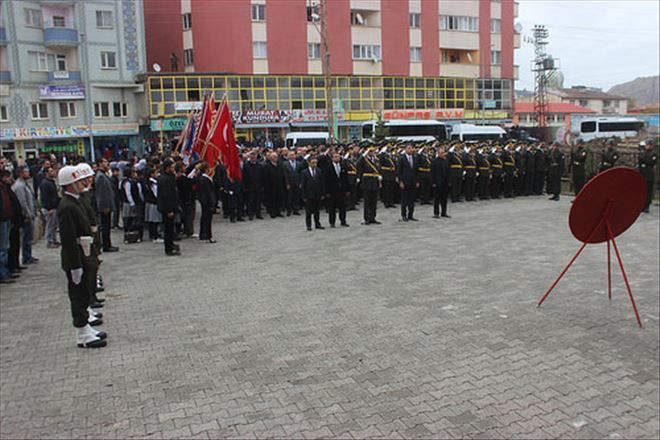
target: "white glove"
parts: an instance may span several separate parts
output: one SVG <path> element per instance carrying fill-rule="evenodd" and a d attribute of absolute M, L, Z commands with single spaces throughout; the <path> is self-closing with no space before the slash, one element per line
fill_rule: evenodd
<path fill-rule="evenodd" d="M 76 285 L 80 284 L 81 280 L 82 280 L 83 270 L 82 268 L 71 269 L 71 274 L 72 282 Z"/>

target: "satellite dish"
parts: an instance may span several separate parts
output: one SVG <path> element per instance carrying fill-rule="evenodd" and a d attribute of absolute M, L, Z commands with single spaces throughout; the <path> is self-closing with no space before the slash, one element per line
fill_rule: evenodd
<path fill-rule="evenodd" d="M 364 23 L 364 19 L 360 13 L 356 13 L 356 19 L 360 25 L 363 25 Z"/>
<path fill-rule="evenodd" d="M 154 63 L 152 67 L 155 72 L 159 72 L 161 71 L 161 67 L 158 63 Z"/>
<path fill-rule="evenodd" d="M 514 27 L 515 32 L 519 34 L 522 32 L 523 28 L 524 27 L 520 24 L 522 23 L 516 23 Z"/>
<path fill-rule="evenodd" d="M 471 54 L 469 52 L 466 54 L 468 59 L 471 64 L 473 61 Z"/>

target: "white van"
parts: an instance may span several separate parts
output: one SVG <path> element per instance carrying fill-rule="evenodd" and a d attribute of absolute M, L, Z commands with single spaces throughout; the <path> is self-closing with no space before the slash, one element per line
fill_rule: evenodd
<path fill-rule="evenodd" d="M 496 126 L 479 126 L 472 124 L 462 123 L 464 124 L 457 124 L 452 127 L 450 140 L 469 141 L 480 141 L 484 140 L 501 141 L 506 140 L 506 132 L 503 128 Z"/>
<path fill-rule="evenodd" d="M 608 138 L 615 137 L 624 138 L 637 136 L 639 132 L 645 128 L 645 122 L 639 119 L 632 117 L 596 117 L 594 118 L 586 118 L 579 120 L 578 125 L 572 133 L 579 139 L 586 141 L 598 138 Z"/>
<path fill-rule="evenodd" d="M 387 140 L 392 140 L 418 142 L 426 142 L 436 140 L 446 140 L 446 127 L 444 123 L 436 120 L 387 120 L 382 122 L 386 132 L 385 136 Z M 362 123 L 362 140 L 374 139 L 376 127 L 378 122 L 374 120 Z"/>
<path fill-rule="evenodd" d="M 312 146 L 324 144 L 327 144 L 329 139 L 329 132 L 293 132 L 287 134 L 285 140 L 285 144 L 287 148 L 295 147 L 300 146 Z"/>

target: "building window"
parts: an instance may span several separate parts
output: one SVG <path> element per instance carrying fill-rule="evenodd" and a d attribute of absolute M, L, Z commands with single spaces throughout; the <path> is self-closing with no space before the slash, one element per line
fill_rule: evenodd
<path fill-rule="evenodd" d="M 97 118 L 106 118 L 110 116 L 109 107 L 109 103 L 107 102 L 95 102 L 94 105 L 94 117 Z"/>
<path fill-rule="evenodd" d="M 410 61 L 413 62 L 421 62 L 422 60 L 422 56 L 421 47 L 411 47 L 410 50 Z"/>
<path fill-rule="evenodd" d="M 113 105 L 113 113 L 114 117 L 119 117 L 124 118 L 128 117 L 127 108 L 127 104 L 122 102 L 114 102 Z"/>
<path fill-rule="evenodd" d="M 66 71 L 67 69 L 67 64 L 66 55 L 60 54 L 56 54 L 55 57 L 55 66 L 57 71 Z"/>
<path fill-rule="evenodd" d="M 501 31 L 501 20 L 499 19 L 491 19 L 491 33 L 500 33 Z"/>
<path fill-rule="evenodd" d="M 48 108 L 46 103 L 32 103 L 31 105 L 32 117 L 33 120 L 39 120 L 48 119 Z"/>
<path fill-rule="evenodd" d="M 59 105 L 60 117 L 65 118 L 72 118 L 76 117 L 76 111 L 75 102 L 69 101 L 67 102 L 60 102 Z"/>
<path fill-rule="evenodd" d="M 192 27 L 192 18 L 191 13 L 186 13 L 182 15 L 183 25 L 183 29 L 186 30 L 190 30 Z"/>
<path fill-rule="evenodd" d="M 96 10 L 96 24 L 97 28 L 113 28 L 113 16 L 112 11 L 108 11 Z"/>
<path fill-rule="evenodd" d="M 265 42 L 253 42 L 253 57 L 256 59 L 266 59 L 267 57 L 267 43 Z"/>
<path fill-rule="evenodd" d="M 44 72 L 48 71 L 48 55 L 44 52 L 33 52 L 28 52 L 28 57 L 30 61 L 30 70 L 35 71 L 39 71 Z"/>
<path fill-rule="evenodd" d="M 9 121 L 8 120 L 8 116 L 7 107 L 6 105 L 0 105 L 0 121 L 5 122 Z"/>
<path fill-rule="evenodd" d="M 354 26 L 367 26 L 367 21 L 364 17 L 360 12 L 351 12 L 351 24 Z"/>
<path fill-rule="evenodd" d="M 493 50 L 491 52 L 491 64 L 494 65 L 500 65 L 501 63 L 501 51 Z"/>
<path fill-rule="evenodd" d="M 320 43 L 308 43 L 308 59 L 320 59 L 321 55 Z"/>
<path fill-rule="evenodd" d="M 185 66 L 189 66 L 193 65 L 194 61 L 193 54 L 193 49 L 184 49 L 183 53 L 184 55 L 184 64 Z"/>
<path fill-rule="evenodd" d="M 579 105 L 583 107 L 587 107 L 588 105 L 588 100 L 579 100 Z"/>
<path fill-rule="evenodd" d="M 608 108 L 606 107 L 610 107 L 612 104 L 613 103 L 609 100 L 604 100 L 603 103 L 603 107 Z"/>
<path fill-rule="evenodd" d="M 66 27 L 65 17 L 61 16 L 53 16 L 52 19 L 53 27 L 57 27 L 64 28 Z"/>
<path fill-rule="evenodd" d="M 33 27 L 42 28 L 42 15 L 41 10 L 37 9 L 32 9 L 26 8 L 25 10 L 26 26 Z"/>
<path fill-rule="evenodd" d="M 381 59 L 381 45 L 353 45 L 353 59 L 356 60 L 376 60 L 376 61 Z"/>
<path fill-rule="evenodd" d="M 478 17 L 460 16 L 456 16 L 440 15 L 440 30 L 458 31 L 473 32 L 478 32 L 479 28 Z"/>
<path fill-rule="evenodd" d="M 264 4 L 253 4 L 252 6 L 251 4 L 252 17 L 252 21 L 264 21 L 266 20 L 265 11 L 266 8 Z"/>
<path fill-rule="evenodd" d="M 117 68 L 116 59 L 116 53 L 114 52 L 101 52 L 101 68 L 104 69 L 115 69 Z"/>
<path fill-rule="evenodd" d="M 410 28 L 420 28 L 421 24 L 421 14 L 417 13 L 410 13 L 409 16 L 409 24 Z"/>
<path fill-rule="evenodd" d="M 307 6 L 307 21 L 310 22 L 318 22 L 320 19 L 319 10 L 319 6 L 317 5 L 313 5 L 311 6 Z"/>

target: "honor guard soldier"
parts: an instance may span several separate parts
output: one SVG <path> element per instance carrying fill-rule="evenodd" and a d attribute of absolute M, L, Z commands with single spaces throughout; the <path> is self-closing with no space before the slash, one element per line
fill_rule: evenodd
<path fill-rule="evenodd" d="M 431 204 L 431 162 L 425 151 L 425 147 L 422 147 L 417 154 L 417 171 L 419 178 L 419 197 L 421 205 Z"/>
<path fill-rule="evenodd" d="M 464 178 L 464 186 L 463 184 L 465 199 L 467 201 L 474 201 L 477 173 L 477 169 L 475 155 L 475 147 L 471 144 L 463 154 L 462 159 L 465 177 Z"/>
<path fill-rule="evenodd" d="M 501 186 L 503 174 L 503 162 L 501 158 L 501 148 L 498 144 L 492 151 L 489 160 L 491 167 L 491 183 L 490 181 L 491 198 L 495 199 L 499 199 L 501 196 Z"/>
<path fill-rule="evenodd" d="M 588 152 L 584 147 L 584 142 L 581 138 L 577 143 L 576 147 L 572 149 L 570 167 L 572 174 L 572 182 L 575 194 L 578 194 L 584 185 L 585 181 L 585 164 Z"/>
<path fill-rule="evenodd" d="M 381 200 L 386 208 L 395 207 L 394 201 L 397 184 L 396 179 L 396 168 L 395 163 L 388 150 L 388 146 L 384 146 L 380 151 L 379 158 L 379 162 L 383 180 L 382 179 Z"/>
<path fill-rule="evenodd" d="M 524 195 L 529 196 L 534 194 L 535 170 L 536 169 L 535 162 L 536 158 L 534 152 L 534 147 L 530 144 L 525 151 L 525 184 L 524 188 L 525 190 Z"/>
<path fill-rule="evenodd" d="M 643 211 L 646 213 L 650 213 L 650 206 L 653 199 L 654 186 L 655 177 L 656 173 L 655 169 L 658 159 L 658 155 L 654 148 L 652 139 L 645 140 L 645 142 L 643 151 L 639 153 L 638 162 L 638 169 L 647 184 L 647 198 L 645 207 Z"/>
<path fill-rule="evenodd" d="M 547 181 L 546 192 L 553 195 L 549 200 L 559 201 L 561 189 L 561 178 L 564 168 L 564 155 L 559 148 L 559 142 L 553 142 L 550 149 L 547 154 Z"/>
<path fill-rule="evenodd" d="M 544 148 L 544 144 L 540 143 L 536 149 L 534 153 L 534 195 L 542 195 L 544 186 L 547 167 L 545 150 Z"/>
<path fill-rule="evenodd" d="M 516 171 L 514 177 L 514 186 L 515 190 L 514 195 L 517 196 L 521 196 L 525 195 L 525 175 L 526 171 L 525 156 L 525 150 L 522 145 L 518 145 L 515 150 L 514 159 L 515 159 Z"/>
<path fill-rule="evenodd" d="M 96 280 L 91 280 L 96 262 L 96 257 L 93 253 L 93 233 L 80 200 L 80 195 L 83 191 L 84 186 L 81 181 L 81 174 L 75 166 L 65 166 L 58 172 L 58 181 L 64 193 L 58 208 L 58 219 L 61 241 L 61 267 L 65 271 L 68 282 L 68 293 L 70 301 L 73 324 L 76 329 L 76 341 L 79 348 L 98 348 L 106 346 L 106 334 L 97 330 L 90 325 L 88 311 L 90 296 L 89 287 Z"/>
<path fill-rule="evenodd" d="M 515 157 L 512 149 L 512 145 L 509 143 L 505 147 L 502 153 L 501 157 L 503 164 L 504 169 L 503 178 L 503 193 L 505 198 L 512 198 L 514 194 L 514 178 L 516 170 Z"/>
<path fill-rule="evenodd" d="M 484 148 L 479 149 L 476 155 L 476 161 L 478 172 L 478 194 L 480 200 L 489 200 L 489 185 L 491 177 L 491 172 L 490 163 L 485 153 Z"/>
<path fill-rule="evenodd" d="M 461 201 L 462 184 L 463 174 L 463 162 L 460 156 L 457 145 L 453 145 L 449 150 L 449 154 L 447 156 L 449 170 L 449 182 L 451 194 L 451 199 L 452 203 L 459 202 Z"/>
<path fill-rule="evenodd" d="M 614 167 L 619 158 L 619 154 L 615 147 L 615 141 L 612 139 L 608 139 L 606 143 L 607 148 L 603 152 L 601 156 L 601 163 L 599 172 L 602 172 Z"/>
<path fill-rule="evenodd" d="M 358 181 L 361 187 L 364 199 L 364 225 L 381 224 L 376 219 L 378 195 L 381 184 L 382 178 L 374 147 L 370 147 L 367 151 L 366 155 L 361 158 L 357 165 L 357 169 Z"/>

